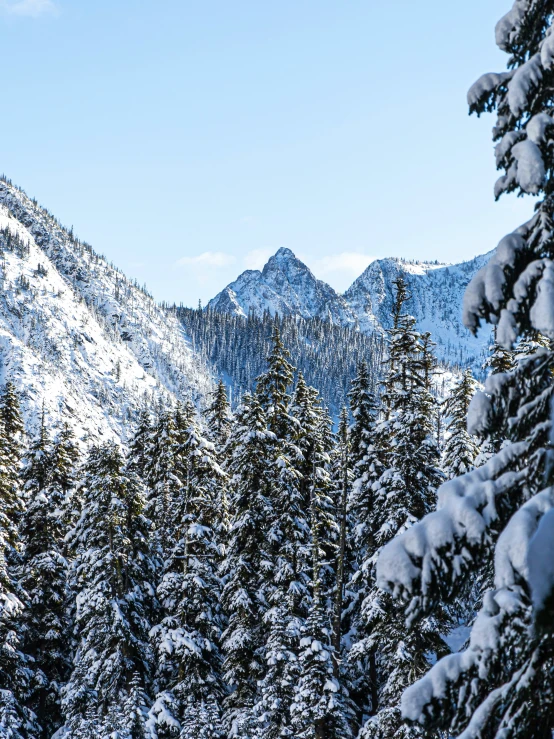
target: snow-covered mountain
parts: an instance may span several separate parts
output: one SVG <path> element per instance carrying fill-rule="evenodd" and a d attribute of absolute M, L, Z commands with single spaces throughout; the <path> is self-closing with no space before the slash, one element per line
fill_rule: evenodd
<path fill-rule="evenodd" d="M 209 374 L 184 338 L 181 326 L 175 315 L 160 308 L 149 295 L 58 223 L 50 214 L 8 181 L 0 180 L 0 382 L 11 379 L 21 393 L 23 410 L 28 423 L 33 425 L 43 405 L 51 427 L 68 420 L 80 439 L 126 438 L 132 412 L 145 402 L 152 406 L 160 400 L 188 396 L 198 401 L 212 386 Z"/>
<path fill-rule="evenodd" d="M 363 332 L 380 331 L 390 327 L 395 290 L 394 282 L 399 275 L 404 276 L 410 296 L 406 309 L 415 317 L 419 331 L 430 332 L 435 343 L 437 356 L 450 363 L 480 367 L 485 357 L 490 338 L 487 331 L 483 331 L 476 338 L 462 325 L 462 302 L 465 289 L 476 272 L 488 261 L 490 253 L 462 263 L 450 265 L 432 263 L 415 263 L 392 258 L 377 260 L 371 263 L 363 273 L 343 295 L 357 318 L 360 328 Z"/>
<path fill-rule="evenodd" d="M 437 354 L 440 359 L 453 364 L 470 365 L 477 369 L 481 366 L 490 340 L 486 331 L 476 338 L 463 327 L 461 319 L 462 299 L 465 288 L 473 276 L 488 259 L 488 254 L 460 264 L 417 263 L 391 258 L 375 260 L 342 296 L 317 278 L 289 249 L 280 249 L 268 262 L 262 271 L 247 271 L 209 302 L 209 308 L 218 312 L 247 315 L 250 310 L 260 317 L 266 309 L 272 314 L 297 315 L 305 318 L 316 317 L 329 319 L 341 325 L 356 326 L 364 333 L 382 332 L 390 326 L 394 291 L 394 280 L 401 274 L 405 277 L 411 296 L 407 307 L 414 316 L 421 331 L 429 331 L 437 345 Z"/>
<path fill-rule="evenodd" d="M 326 283 L 316 278 L 306 265 L 299 260 L 290 249 L 281 248 L 268 261 L 261 272 L 257 270 L 249 270 L 244 272 L 209 303 L 210 308 L 218 312 L 235 314 L 245 316 L 251 311 L 260 316 L 267 310 L 273 315 L 277 313 L 281 315 L 297 315 L 303 318 L 315 317 L 330 320 L 341 325 L 355 325 L 356 318 L 344 298 Z"/>

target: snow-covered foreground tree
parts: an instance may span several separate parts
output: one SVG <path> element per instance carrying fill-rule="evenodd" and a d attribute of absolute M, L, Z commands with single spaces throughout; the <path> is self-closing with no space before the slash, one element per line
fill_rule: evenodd
<path fill-rule="evenodd" d="M 496 26 L 497 44 L 510 55 L 507 72 L 484 75 L 468 92 L 471 112 L 498 111 L 495 133 L 497 165 L 506 171 L 496 185 L 496 196 L 506 192 L 530 193 L 541 196 L 532 219 L 501 241 L 490 261 L 473 280 L 465 295 L 464 319 L 467 326 L 476 331 L 484 318 L 496 325 L 496 342 L 508 351 L 519 337 L 526 345 L 524 352 L 515 352 L 515 366 L 489 376 L 484 392 L 476 394 L 469 409 L 469 432 L 505 440 L 499 449 L 483 466 L 444 484 L 439 491 L 439 509 L 386 546 L 376 566 L 380 585 L 407 603 L 408 623 L 413 624 L 444 600 L 460 598 L 480 563 L 494 560 L 494 587 L 487 592 L 472 629 L 467 648 L 438 662 L 427 675 L 403 694 L 402 710 L 406 719 L 429 728 L 438 727 L 467 739 L 532 737 L 538 739 L 550 739 L 554 726 L 554 479 L 551 427 L 554 357 L 550 343 L 554 338 L 553 138 L 554 132 L 552 80 L 554 71 L 553 3 L 539 0 L 516 0 L 511 11 Z M 537 333 L 551 341 L 537 341 Z"/>

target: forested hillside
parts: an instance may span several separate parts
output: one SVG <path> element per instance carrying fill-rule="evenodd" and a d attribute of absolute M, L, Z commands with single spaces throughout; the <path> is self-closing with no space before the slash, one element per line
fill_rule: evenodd
<path fill-rule="evenodd" d="M 298 368 L 303 374 L 308 384 L 318 388 L 324 402 L 336 417 L 346 401 L 351 382 L 361 361 L 367 362 L 373 388 L 380 382 L 384 351 L 384 340 L 381 334 L 365 335 L 349 327 L 341 327 L 316 318 L 306 319 L 289 316 L 271 316 L 268 311 L 260 318 L 252 313 L 247 317 L 224 314 L 213 311 L 178 308 L 177 313 L 194 353 L 214 369 L 216 375 L 224 379 L 231 391 L 233 406 L 245 392 L 254 390 L 256 378 L 264 371 L 266 359 L 270 352 L 272 331 L 277 327 Z"/>
<path fill-rule="evenodd" d="M 43 408 L 50 425 L 59 426 L 67 420 L 80 439 L 97 440 L 101 438 L 126 439 L 128 424 L 143 403 L 165 403 L 187 395 L 199 403 L 212 386 L 209 370 L 192 352 L 183 337 L 179 321 L 155 302 L 145 289 L 130 280 L 69 229 L 65 229 L 51 214 L 6 179 L 0 179 L 0 382 L 10 378 L 20 393 L 24 417 L 30 425 L 38 426 Z"/>
<path fill-rule="evenodd" d="M 94 446 L 82 458 L 68 426 L 53 434 L 44 421 L 30 438 L 24 434 L 16 388 L 8 381 L 0 401 L 0 499 L 3 505 L 2 578 L 0 723 L 10 737 L 88 739 L 93 737 L 150 738 L 302 737 L 397 736 L 410 731 L 399 710 L 401 691 L 449 649 L 449 634 L 471 617 L 472 599 L 461 609 L 440 609 L 426 620 L 424 629 L 404 629 L 398 608 L 375 587 L 374 561 L 382 547 L 433 509 L 438 485 L 455 470 L 475 464 L 480 444 L 460 425 L 475 385 L 468 370 L 443 409 L 433 391 L 437 366 L 430 337 L 416 332 L 414 319 L 405 311 L 406 286 L 399 278 L 386 352 L 361 354 L 336 431 L 319 394 L 296 368 L 279 330 L 297 323 L 273 322 L 269 350 L 253 392 L 245 392 L 234 414 L 221 381 L 202 415 L 190 401 L 153 408 L 145 405 L 134 426 L 128 450 L 112 442 Z M 448 441 L 441 461 L 440 417 L 448 427 Z M 312 326 L 296 339 L 303 345 Z M 231 325 L 236 319 L 219 316 L 217 320 Z M 253 322 L 252 331 L 264 329 L 264 322 Z"/>

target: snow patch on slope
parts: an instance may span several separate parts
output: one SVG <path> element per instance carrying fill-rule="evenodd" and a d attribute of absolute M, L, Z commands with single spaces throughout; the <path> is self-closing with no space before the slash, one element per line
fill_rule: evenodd
<path fill-rule="evenodd" d="M 130 420 L 139 406 L 146 403 L 150 406 L 186 395 L 197 401 L 212 387 L 209 375 L 188 346 L 176 317 L 159 307 L 150 296 L 61 226 L 53 217 L 8 182 L 0 181 L 0 359 L 0 383 L 11 379 L 21 393 L 23 410 L 28 424 L 34 426 L 43 406 L 52 427 L 68 421 L 82 441 L 94 441 L 107 438 L 126 439 Z"/>

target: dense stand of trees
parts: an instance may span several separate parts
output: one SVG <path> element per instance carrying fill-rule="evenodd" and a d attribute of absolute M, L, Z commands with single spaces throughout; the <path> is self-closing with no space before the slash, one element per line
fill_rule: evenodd
<path fill-rule="evenodd" d="M 0 403 L 0 526 L 2 554 L 0 633 L 0 727 L 19 739 L 49 739 L 57 731 L 67 738 L 111 737 L 164 739 L 294 737 L 298 739 L 343 739 L 350 736 L 389 737 L 419 735 L 400 715 L 400 694 L 448 650 L 445 640 L 454 623 L 454 612 L 440 608 L 416 629 L 405 628 L 398 608 L 376 585 L 375 562 L 382 547 L 433 509 L 442 472 L 435 425 L 440 408 L 431 388 L 436 367 L 429 335 L 420 335 L 405 310 L 406 288 L 398 279 L 394 321 L 380 369 L 361 359 L 336 428 L 319 394 L 294 366 L 276 323 L 263 371 L 233 414 L 222 381 L 202 413 L 189 401 L 139 414 L 128 451 L 111 442 L 90 448 L 82 458 L 67 426 L 52 437 L 43 420 L 34 438 L 27 440 L 19 415 L 17 393 L 8 382 Z M 475 384 L 466 372 L 447 405 L 451 441 L 445 452 L 449 470 L 458 444 L 458 426 Z"/>
<path fill-rule="evenodd" d="M 351 382 L 361 361 L 367 361 L 373 385 L 379 383 L 385 344 L 381 334 L 366 335 L 351 328 L 339 326 L 317 318 L 307 320 L 291 316 L 271 316 L 268 312 L 261 318 L 251 314 L 247 317 L 235 316 L 218 313 L 208 308 L 196 310 L 182 307 L 175 309 L 196 352 L 225 380 L 236 396 L 230 399 L 234 407 L 242 394 L 254 390 L 256 378 L 265 370 L 265 359 L 270 351 L 273 329 L 277 326 L 284 342 L 294 358 L 295 366 L 303 373 L 307 383 L 318 389 L 324 403 L 334 415 L 338 415 L 347 398 Z"/>

